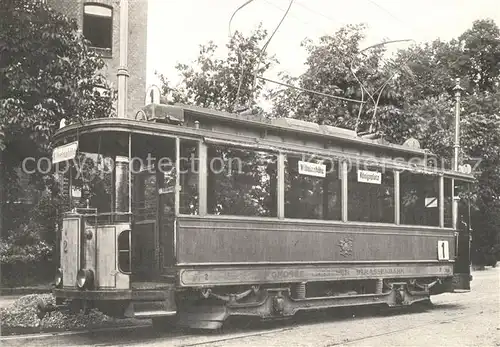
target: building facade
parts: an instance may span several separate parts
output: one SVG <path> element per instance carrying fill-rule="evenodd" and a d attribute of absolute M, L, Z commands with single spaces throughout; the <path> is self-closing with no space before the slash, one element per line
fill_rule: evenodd
<path fill-rule="evenodd" d="M 85 36 L 91 43 L 95 50 L 101 53 L 106 62 L 103 73 L 116 91 L 118 86 L 117 79 L 117 74 L 120 63 L 120 6 L 122 2 L 118 0 L 47 0 L 48 4 L 55 10 L 77 20 L 78 26 Z M 138 109 L 144 105 L 146 85 L 147 24 L 148 10 L 148 0 L 128 0 L 128 62 L 127 66 L 129 75 L 128 81 L 127 104 L 127 117 L 134 118 Z"/>

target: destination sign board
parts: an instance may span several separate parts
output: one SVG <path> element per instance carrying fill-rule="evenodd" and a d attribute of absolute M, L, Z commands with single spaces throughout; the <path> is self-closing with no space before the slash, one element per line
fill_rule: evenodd
<path fill-rule="evenodd" d="M 312 162 L 299 161 L 298 164 L 298 168 L 299 174 L 312 176 L 319 177 L 326 177 L 326 165 L 322 164 L 310 163 Z"/>
<path fill-rule="evenodd" d="M 78 141 L 75 141 L 55 148 L 53 151 L 52 158 L 52 163 L 54 164 L 56 163 L 66 161 L 75 158 L 77 152 L 78 146 Z"/>
<path fill-rule="evenodd" d="M 382 175 L 381 173 L 376 171 L 358 170 L 357 172 L 358 176 L 358 182 L 374 184 L 381 184 L 382 182 Z"/>

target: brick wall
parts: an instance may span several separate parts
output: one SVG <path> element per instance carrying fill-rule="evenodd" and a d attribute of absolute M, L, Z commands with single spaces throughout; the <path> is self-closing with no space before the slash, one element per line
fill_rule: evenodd
<path fill-rule="evenodd" d="M 136 113 L 144 104 L 146 84 L 146 65 L 147 43 L 147 32 L 148 0 L 129 0 L 129 26 L 128 57 L 128 68 L 130 76 L 128 80 L 128 105 L 127 116 L 134 119 Z M 69 17 L 76 19 L 80 28 L 83 26 L 83 5 L 86 3 L 92 4 L 101 3 L 108 6 L 113 7 L 113 34 L 112 53 L 110 57 L 105 58 L 106 64 L 103 73 L 114 88 L 117 89 L 117 78 L 116 74 L 119 66 L 119 60 L 120 44 L 119 40 L 120 26 L 120 0 L 47 0 L 48 4 L 54 9 L 65 14 Z"/>

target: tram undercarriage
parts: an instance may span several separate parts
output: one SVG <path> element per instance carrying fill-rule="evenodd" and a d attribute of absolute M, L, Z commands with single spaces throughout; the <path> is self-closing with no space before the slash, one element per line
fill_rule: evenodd
<path fill-rule="evenodd" d="M 260 286 L 256 285 L 220 288 L 187 289 L 176 293 L 175 285 L 161 287 L 157 284 L 155 289 L 137 289 L 130 291 L 115 292 L 106 299 L 107 293 L 103 291 L 55 291 L 58 297 L 57 306 L 40 306 L 39 318 L 43 318 L 46 313 L 58 310 L 67 310 L 75 313 L 96 308 L 105 314 L 118 318 L 152 318 L 155 329 L 163 330 L 175 326 L 199 329 L 219 329 L 229 317 L 243 317 L 267 320 L 290 318 L 299 312 L 344 307 L 377 306 L 384 307 L 407 307 L 417 303 L 429 303 L 431 295 L 453 291 L 453 277 L 443 278 L 393 279 L 376 279 L 370 280 L 303 283 L 288 285 L 283 284 Z"/>

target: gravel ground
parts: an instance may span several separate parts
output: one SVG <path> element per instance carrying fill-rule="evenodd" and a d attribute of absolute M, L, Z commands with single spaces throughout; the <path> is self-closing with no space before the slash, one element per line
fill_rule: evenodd
<path fill-rule="evenodd" d="M 51 330 L 66 330 L 99 327 L 103 326 L 116 325 L 120 326 L 138 324 L 138 321 L 133 319 L 117 319 L 109 317 L 96 310 L 92 310 L 88 315 L 81 314 L 73 315 L 67 314 L 60 312 L 53 312 L 40 321 L 37 316 L 37 303 L 41 300 L 46 303 L 50 303 L 55 304 L 55 298 L 50 294 L 34 294 L 20 297 L 8 306 L 0 308 L 1 325 L 2 331 L 17 328 L 39 328 L 44 331 Z M 140 324 L 144 324 L 143 320 Z"/>

